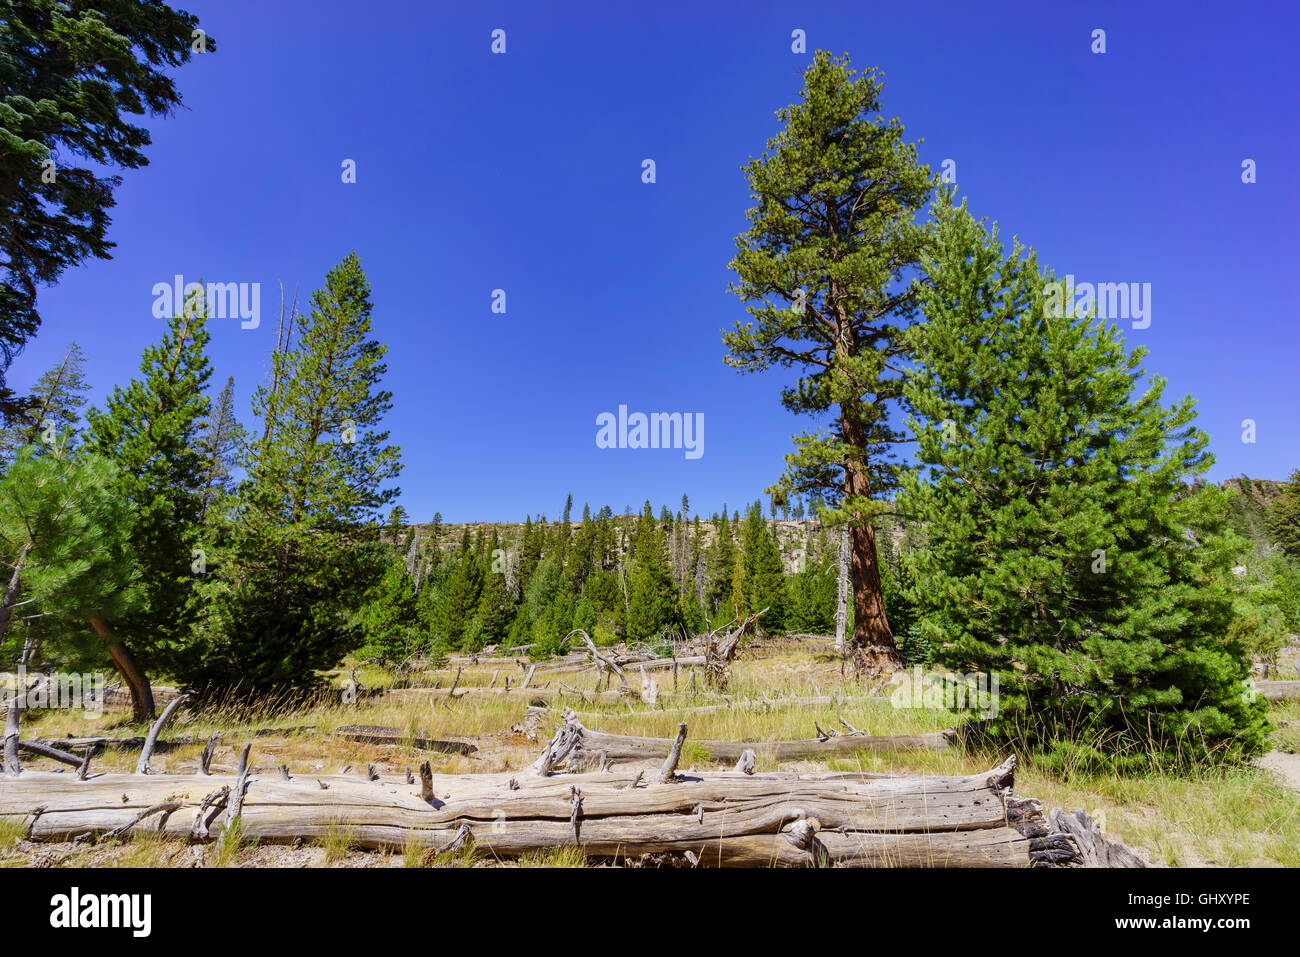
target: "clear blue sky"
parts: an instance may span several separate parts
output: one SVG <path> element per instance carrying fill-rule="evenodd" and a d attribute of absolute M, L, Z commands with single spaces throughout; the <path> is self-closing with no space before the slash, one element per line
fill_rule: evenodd
<path fill-rule="evenodd" d="M 82 265 L 39 295 L 44 327 L 10 371 L 14 387 L 26 388 L 74 338 L 87 350 L 94 402 L 135 372 L 142 348 L 160 335 L 151 288 L 173 278 L 262 283 L 262 326 L 244 331 L 236 319 L 213 321 L 214 383 L 234 374 L 243 415 L 273 346 L 279 282 L 306 295 L 347 252 L 358 252 L 374 289 L 376 335 L 390 344 L 391 432 L 404 451 L 401 501 L 417 520 L 520 520 L 527 513 L 555 516 L 567 492 L 593 507 L 677 503 L 684 490 L 701 513 L 754 499 L 781 471 L 792 433 L 807 426 L 779 407 L 780 375 L 742 376 L 723 365 L 720 330 L 744 315 L 726 268 L 749 201 L 740 166 L 776 131 L 775 109 L 796 99 L 802 71 L 819 46 L 885 70 L 884 111 L 901 118 L 932 168 L 951 158 L 972 209 L 1038 249 L 1041 262 L 1082 281 L 1151 282 L 1152 325 L 1127 337 L 1151 350 L 1146 369 L 1169 378 L 1169 397 L 1193 393 L 1218 461 L 1211 476 L 1281 477 L 1300 464 L 1300 324 L 1298 315 L 1300 106 L 1296 70 L 1300 15 L 1295 4 L 1095 3 L 494 3 L 195 0 L 185 3 L 219 44 L 178 73 L 186 109 L 152 123 L 151 166 L 127 173 L 112 218 L 113 260 Z M 622 404 L 634 411 L 704 412 L 705 455 L 692 461 L 676 450 L 598 450 L 595 417 Z M 507 315 L 490 312 L 492 289 L 507 290 Z M 492 29 L 506 29 L 507 54 L 490 53 Z M 793 29 L 806 30 L 809 54 L 790 52 Z M 1242 159 L 1257 161 L 1258 183 L 1241 183 Z M 1090 53 L 1092 29 L 1106 30 L 1107 53 Z M 642 159 L 657 161 L 657 183 L 641 183 Z M 341 183 L 341 162 L 355 159 L 358 183 Z M 1240 441 L 1244 418 L 1257 421 L 1257 443 Z"/>

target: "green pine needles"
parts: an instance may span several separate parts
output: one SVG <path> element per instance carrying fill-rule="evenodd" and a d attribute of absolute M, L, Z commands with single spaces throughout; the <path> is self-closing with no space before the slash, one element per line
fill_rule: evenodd
<path fill-rule="evenodd" d="M 912 331 L 916 367 L 906 386 L 923 469 L 907 477 L 901 506 L 924 540 L 906 559 L 922 636 L 933 646 L 936 663 L 956 671 L 994 673 L 999 679 L 1000 711 L 988 730 L 994 737 L 1052 750 L 1072 762 L 1233 759 L 1259 752 L 1267 729 L 1263 705 L 1247 688 L 1247 656 L 1235 628 L 1231 560 L 1242 543 L 1228 530 L 1225 492 L 1193 481 L 1212 463 L 1190 399 L 1162 406 L 1163 379 L 1141 385 L 1143 349 L 1127 353 L 1115 327 L 1047 308 L 1046 288 L 1053 280 L 1020 245 L 1006 257 L 996 236 L 942 196 L 935 209 L 935 242 L 924 263 L 928 279 L 920 298 L 928 322 Z"/>

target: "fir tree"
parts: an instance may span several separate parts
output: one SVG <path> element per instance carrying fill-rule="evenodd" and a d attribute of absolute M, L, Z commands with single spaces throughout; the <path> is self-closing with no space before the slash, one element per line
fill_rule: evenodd
<path fill-rule="evenodd" d="M 724 508 L 721 517 L 715 521 L 716 534 L 706 552 L 705 563 L 706 591 L 706 606 L 711 614 L 716 614 L 721 610 L 728 617 L 733 613 L 730 607 L 732 595 L 732 575 L 737 558 L 731 523 Z"/>
<path fill-rule="evenodd" d="M 439 619 L 440 633 L 451 647 L 466 647 L 467 632 L 471 622 L 477 614 L 484 581 L 483 569 L 477 552 L 472 546 L 467 525 L 463 530 L 460 553 L 443 592 Z"/>
<path fill-rule="evenodd" d="M 205 391 L 211 372 L 205 349 L 209 338 L 204 311 L 192 302 L 171 319 L 163 339 L 144 350 L 139 377 L 114 390 L 102 412 L 92 409 L 88 414 L 87 448 L 118 464 L 116 491 L 136 514 L 130 541 L 140 567 L 143 598 L 139 607 L 123 619 L 109 623 L 131 649 L 141 671 L 134 681 L 146 681 L 149 670 L 177 668 L 188 653 L 197 607 L 196 581 L 207 572 L 206 551 L 202 546 L 205 481 L 212 469 L 203 441 L 211 402 Z M 139 697 L 151 696 L 147 688 L 134 690 Z"/>
<path fill-rule="evenodd" d="M 995 227 L 991 235 L 945 199 L 936 210 L 936 242 L 922 299 L 928 322 L 915 332 L 917 370 L 907 389 L 920 451 L 933 483 L 909 476 L 903 508 L 924 529 L 925 545 L 908 554 L 921 628 L 941 664 L 957 671 L 997 674 L 1001 702 L 991 735 L 1056 745 L 1059 760 L 1145 764 L 1161 752 L 1191 758 L 1247 756 L 1261 748 L 1266 727 L 1263 704 L 1244 692 L 1247 666 L 1241 642 L 1234 637 L 1230 566 L 1240 541 L 1227 530 L 1226 496 L 1218 488 L 1188 486 L 1186 479 L 1208 468 L 1207 436 L 1194 427 L 1191 398 L 1164 408 L 1159 377 L 1137 395 L 1143 349 L 1127 355 L 1115 327 L 1072 314 L 1052 294 L 1061 290 L 1019 246 L 1005 260 Z"/>
<path fill-rule="evenodd" d="M 746 616 L 768 609 L 759 623 L 765 631 L 779 633 L 784 627 L 786 588 L 784 570 L 776 540 L 762 514 L 761 504 L 756 502 L 751 508 L 743 529 L 742 590 L 744 603 L 743 611 Z"/>
<path fill-rule="evenodd" d="M 207 466 L 201 493 L 201 522 L 207 524 L 213 517 L 214 509 L 232 496 L 235 490 L 233 475 L 238 462 L 239 451 L 247 439 L 247 432 L 240 423 L 234 411 L 234 379 L 230 376 L 213 405 L 206 432 L 201 443 L 202 454 Z"/>
<path fill-rule="evenodd" d="M 646 638 L 656 635 L 664 624 L 675 618 L 675 606 L 670 567 L 667 562 L 666 543 L 663 531 L 655 521 L 650 505 L 647 500 L 641 517 L 637 522 L 631 557 L 631 567 L 628 577 L 628 615 L 627 628 L 629 637 Z"/>
<path fill-rule="evenodd" d="M 594 639 L 594 634 L 598 618 L 596 607 L 590 598 L 584 595 L 579 601 L 574 611 L 573 624 L 574 629 L 581 629 Z"/>
<path fill-rule="evenodd" d="M 500 548 L 498 533 L 494 527 L 489 545 L 489 561 L 480 595 L 476 616 L 481 620 L 484 635 L 488 642 L 500 642 L 507 638 L 512 621 L 514 608 L 506 586 L 505 568 L 498 568 L 494 553 Z"/>
<path fill-rule="evenodd" d="M 375 594 L 366 605 L 361 624 L 364 642 L 360 655 L 390 665 L 402 661 L 410 652 L 415 643 L 416 628 L 415 597 L 412 583 L 403 564 L 399 562 L 390 565 L 379 584 Z"/>
<path fill-rule="evenodd" d="M 254 393 L 254 411 L 264 423 L 263 436 L 246 447 L 242 461 L 248 477 L 241 485 L 229 544 L 222 558 L 222 578 L 212 593 L 195 661 L 185 670 L 188 683 L 264 687 L 312 682 L 315 670 L 331 667 L 362 639 L 355 611 L 392 559 L 378 544 L 380 512 L 400 491 L 387 485 L 400 472 L 399 453 L 380 426 L 391 405 L 391 394 L 381 388 L 387 348 L 372 337 L 370 287 L 354 253 L 328 272 L 323 287 L 313 293 L 310 312 L 290 318 L 297 339 L 272 355 L 272 383 Z"/>
<path fill-rule="evenodd" d="M 542 550 L 539 531 L 535 530 L 530 517 L 526 517 L 520 544 L 519 574 L 522 582 L 530 582 L 538 566 Z"/>
<path fill-rule="evenodd" d="M 1274 543 L 1292 560 L 1300 561 L 1300 468 L 1291 473 L 1288 481 L 1283 485 L 1282 494 L 1275 499 L 1269 508 L 1268 521 L 1269 531 Z"/>
<path fill-rule="evenodd" d="M 62 447 L 71 450 L 77 445 L 82 410 L 89 387 L 83 372 L 85 355 L 75 341 L 69 347 L 58 364 L 41 375 L 32 388 L 31 395 L 21 403 L 22 410 L 12 417 L 8 425 L 0 434 L 0 467 L 10 462 L 23 446 L 50 446 L 57 435 Z"/>
<path fill-rule="evenodd" d="M 563 589 L 564 581 L 562 568 L 557 557 L 549 555 L 539 563 L 524 589 L 524 604 L 529 620 L 537 626 L 543 623 L 554 599 Z"/>

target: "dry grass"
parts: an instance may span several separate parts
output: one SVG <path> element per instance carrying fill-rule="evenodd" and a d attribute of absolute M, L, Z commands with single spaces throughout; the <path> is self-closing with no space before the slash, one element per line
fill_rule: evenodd
<path fill-rule="evenodd" d="M 347 706 L 335 695 L 268 709 L 235 698 L 201 708 L 182 707 L 162 736 L 166 741 L 188 736 L 189 742 L 154 755 L 151 765 L 158 774 L 194 772 L 202 746 L 215 730 L 224 736 L 214 759 L 214 770 L 233 770 L 238 750 L 251 739 L 254 773 L 269 773 L 283 763 L 295 777 L 336 772 L 348 764 L 358 771 L 374 763 L 382 773 L 399 774 L 427 760 L 439 775 L 516 770 L 532 762 L 559 718 L 559 702 L 533 740 L 509 730 L 524 721 L 527 697 L 431 699 L 412 693 L 363 699 Z M 1105 831 L 1163 864 L 1300 866 L 1300 795 L 1281 786 L 1266 772 L 1254 768 L 1126 777 L 1054 773 L 1027 760 L 1018 776 L 1017 791 L 1042 799 L 1046 807 L 1084 808 L 1102 821 Z M 670 738 L 683 720 L 690 728 L 682 766 L 710 766 L 699 740 L 765 741 L 812 738 L 815 724 L 839 728 L 839 717 L 874 736 L 922 733 L 953 726 L 964 717 L 940 710 L 893 708 L 887 700 L 862 701 L 875 690 L 840 676 L 840 664 L 807 643 L 776 643 L 749 651 L 735 666 L 730 696 L 745 703 L 717 711 L 693 713 L 684 709 L 720 703 L 722 699 L 705 691 L 698 675 L 692 696 L 683 694 L 690 680 L 683 669 L 671 705 L 654 711 L 641 704 L 595 705 L 571 701 L 586 726 L 606 732 Z M 786 763 L 759 757 L 756 770 L 847 770 L 897 774 L 963 774 L 987 771 L 1006 755 L 917 751 L 860 754 Z M 351 832 L 340 823 L 315 843 L 313 860 L 329 866 L 473 866 L 473 850 L 436 855 L 412 836 L 386 856 L 354 849 Z M 64 845 L 61 863 L 156 867 L 192 864 L 191 849 L 144 831 L 127 841 L 91 847 Z M 147 729 L 117 711 L 94 717 L 77 711 L 25 712 L 23 733 L 45 738 L 143 735 Z M 206 850 L 208 866 L 301 866 L 304 853 L 250 847 L 237 832 Z M 23 839 L 27 822 L 0 818 L 0 864 L 24 863 L 34 851 Z M 1273 707 L 1276 748 L 1300 752 L 1300 701 Z M 399 728 L 400 740 L 389 746 L 345 741 L 332 733 L 347 723 Z M 586 864 L 579 848 L 558 846 L 517 862 L 524 867 L 572 867 Z M 521 671 L 496 664 L 461 667 L 460 687 L 483 687 L 499 670 L 498 687 Z M 430 752 L 414 747 L 415 737 L 470 738 L 479 750 L 468 756 Z M 94 761 L 93 770 L 133 771 L 136 751 L 109 750 Z M 594 673 L 538 674 L 532 686 L 564 684 L 591 691 Z M 774 699 L 820 695 L 849 700 L 842 706 L 785 706 Z M 373 668 L 357 669 L 363 686 L 382 687 L 392 676 Z M 423 681 L 451 686 L 455 665 L 420 676 Z M 673 693 L 671 671 L 654 673 L 662 693 Z M 44 759 L 27 759 L 28 767 L 50 768 Z M 341 686 L 351 670 L 347 665 L 334 675 Z"/>

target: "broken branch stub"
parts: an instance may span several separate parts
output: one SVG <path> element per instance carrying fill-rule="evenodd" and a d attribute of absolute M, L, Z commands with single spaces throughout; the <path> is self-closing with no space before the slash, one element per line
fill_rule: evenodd
<path fill-rule="evenodd" d="M 676 778 L 676 770 L 681 757 L 682 750 L 687 734 L 687 725 L 683 721 L 679 726 L 677 736 L 663 765 L 656 777 L 657 783 L 663 784 L 673 782 Z"/>
<path fill-rule="evenodd" d="M 158 737 L 162 728 L 175 712 L 187 699 L 189 695 L 181 694 L 172 700 L 164 710 L 162 714 L 151 726 L 146 738 L 135 770 L 136 774 L 144 775 L 150 773 L 149 762 L 157 743 Z"/>

